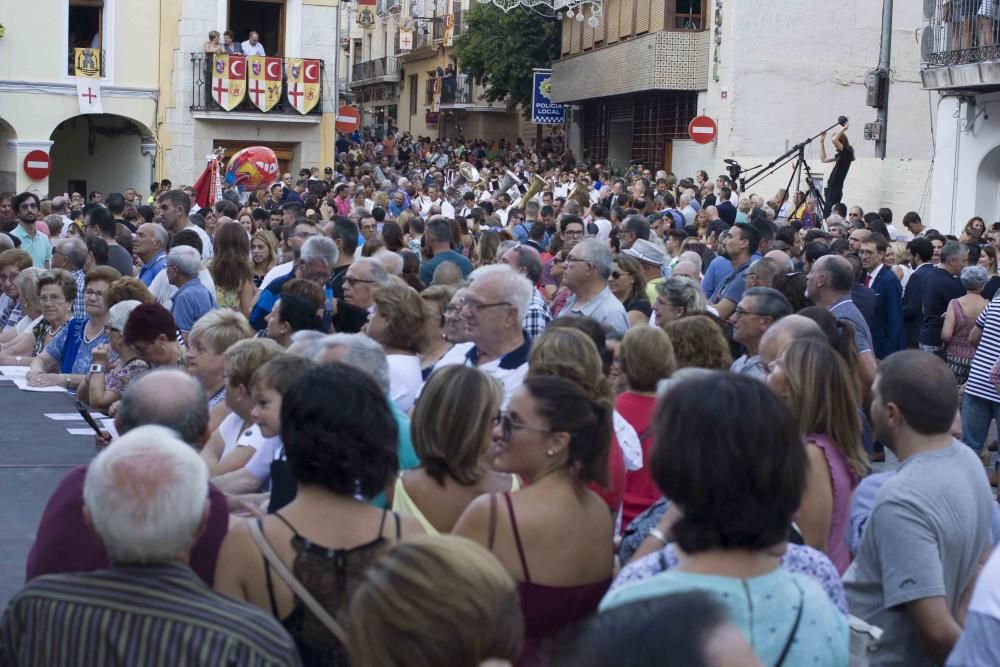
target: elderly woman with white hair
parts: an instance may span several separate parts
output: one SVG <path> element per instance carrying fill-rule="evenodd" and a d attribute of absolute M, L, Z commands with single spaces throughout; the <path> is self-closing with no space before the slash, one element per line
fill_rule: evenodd
<path fill-rule="evenodd" d="M 109 343 L 100 345 L 92 351 L 92 360 L 95 365 L 104 366 L 107 370 L 103 372 L 90 372 L 78 390 L 78 397 L 96 409 L 107 410 L 109 414 L 114 415 L 119 401 L 130 381 L 149 369 L 149 365 L 139 357 L 136 350 L 125 343 L 123 332 L 130 313 L 141 303 L 136 300 L 128 300 L 116 304 L 109 309 L 109 316 L 105 328 Z M 117 363 L 113 366 L 109 365 L 113 353 L 117 354 Z"/>
<path fill-rule="evenodd" d="M 21 271 L 14 280 L 19 296 L 21 309 L 24 316 L 20 318 L 14 326 L 0 333 L 0 346 L 10 343 L 20 336 L 32 336 L 31 331 L 43 318 L 38 290 L 38 280 L 45 270 L 35 267 L 30 267 Z"/>
<path fill-rule="evenodd" d="M 962 269 L 960 276 L 962 286 L 968 291 L 964 296 L 951 300 L 946 310 L 941 336 L 944 347 L 945 358 L 955 375 L 960 386 L 968 380 L 970 367 L 977 348 L 969 338 L 977 319 L 989 303 L 981 294 L 990 276 L 982 266 L 967 266 Z"/>

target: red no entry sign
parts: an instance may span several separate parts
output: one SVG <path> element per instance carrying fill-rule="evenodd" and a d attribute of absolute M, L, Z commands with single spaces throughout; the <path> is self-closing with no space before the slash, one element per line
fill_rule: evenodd
<path fill-rule="evenodd" d="M 360 113 L 353 107 L 345 104 L 338 109 L 336 117 L 335 127 L 338 132 L 345 133 L 351 133 L 360 127 Z"/>
<path fill-rule="evenodd" d="M 34 180 L 39 180 L 45 178 L 50 174 L 51 168 L 51 161 L 49 155 L 45 152 L 41 150 L 32 150 L 24 158 L 23 166 L 24 170 L 28 177 Z"/>
<path fill-rule="evenodd" d="M 701 144 L 706 144 L 710 143 L 716 139 L 718 131 L 717 125 L 713 119 L 707 116 L 696 116 L 690 123 L 688 129 L 690 138 L 696 143 Z"/>

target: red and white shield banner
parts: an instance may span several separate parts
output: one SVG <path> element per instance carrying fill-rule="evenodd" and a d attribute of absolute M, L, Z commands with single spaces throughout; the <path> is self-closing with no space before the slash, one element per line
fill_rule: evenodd
<path fill-rule="evenodd" d="M 247 58 L 247 70 L 248 92 L 251 102 L 262 111 L 266 112 L 273 108 L 280 99 L 282 86 L 281 67 L 281 58 L 275 57 L 251 56 Z"/>
<path fill-rule="evenodd" d="M 212 97 L 223 109 L 230 111 L 240 104 L 244 99 L 246 91 L 246 58 L 240 55 L 222 54 L 216 54 L 214 57 L 212 73 Z"/>
<path fill-rule="evenodd" d="M 314 108 L 319 101 L 321 93 L 321 65 L 320 60 L 288 58 L 287 63 L 287 98 L 292 107 L 302 114 L 307 114 Z"/>

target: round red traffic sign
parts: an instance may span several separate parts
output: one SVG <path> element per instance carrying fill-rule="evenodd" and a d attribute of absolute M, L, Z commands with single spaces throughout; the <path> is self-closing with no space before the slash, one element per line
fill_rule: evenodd
<path fill-rule="evenodd" d="M 707 116 L 696 116 L 690 123 L 688 129 L 690 138 L 696 143 L 701 144 L 706 144 L 710 143 L 716 139 L 718 131 L 717 125 L 713 119 Z"/>
<path fill-rule="evenodd" d="M 351 133 L 360 127 L 360 115 L 357 109 L 349 105 L 344 105 L 338 109 L 336 117 L 335 127 L 338 132 L 347 133 Z"/>
<path fill-rule="evenodd" d="M 25 156 L 23 164 L 24 170 L 28 177 L 34 180 L 39 180 L 45 178 L 50 174 L 51 168 L 51 161 L 49 155 L 45 152 L 41 150 L 32 150 Z"/>

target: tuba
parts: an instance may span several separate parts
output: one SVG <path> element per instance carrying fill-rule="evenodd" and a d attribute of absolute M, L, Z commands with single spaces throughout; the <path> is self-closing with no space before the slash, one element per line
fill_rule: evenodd
<path fill-rule="evenodd" d="M 533 174 L 532 181 L 525 192 L 516 203 L 516 207 L 522 207 L 541 191 L 542 191 L 547 184 L 544 178 L 543 178 L 537 174 Z"/>
<path fill-rule="evenodd" d="M 477 169 L 471 164 L 467 162 L 461 162 L 458 169 L 459 174 L 453 177 L 444 194 L 447 200 L 457 209 L 461 204 L 463 196 L 467 191 L 474 191 L 477 186 L 481 185 L 481 178 Z"/>
<path fill-rule="evenodd" d="M 513 187 L 516 185 L 522 185 L 522 180 L 510 170 L 505 170 L 504 176 L 499 183 L 497 188 L 493 195 L 494 200 L 499 194 L 508 192 Z"/>

